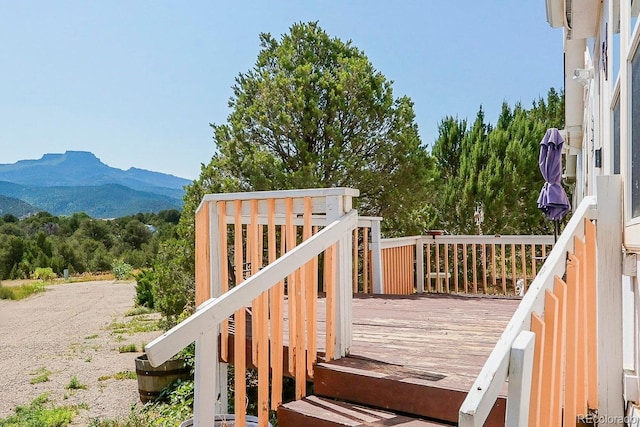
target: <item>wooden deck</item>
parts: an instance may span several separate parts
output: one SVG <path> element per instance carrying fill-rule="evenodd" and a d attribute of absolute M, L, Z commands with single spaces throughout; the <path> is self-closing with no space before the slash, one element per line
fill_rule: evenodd
<path fill-rule="evenodd" d="M 442 386 L 469 389 L 519 303 L 520 299 L 445 295 L 441 294 L 424 294 L 409 296 L 366 296 L 353 299 L 353 341 L 351 355 L 399 366 L 444 377 L 437 382 Z"/>
<path fill-rule="evenodd" d="M 353 341 L 349 357 L 326 363 L 321 361 L 316 366 L 313 382 L 314 396 L 301 401 L 288 403 L 282 406 L 278 414 L 281 426 L 404 425 L 431 425 L 435 422 L 455 424 L 461 403 L 520 301 L 519 299 L 482 296 L 459 296 L 440 294 L 423 294 L 407 296 L 355 296 L 353 300 Z M 487 425 L 504 425 L 505 400 L 503 396 L 496 404 Z M 318 306 L 320 344 L 324 338 L 324 300 L 320 299 Z"/>

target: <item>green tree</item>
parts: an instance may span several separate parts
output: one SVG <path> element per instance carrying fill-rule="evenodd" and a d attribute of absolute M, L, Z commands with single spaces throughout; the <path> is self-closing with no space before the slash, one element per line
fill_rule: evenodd
<path fill-rule="evenodd" d="M 347 186 L 359 189 L 361 194 L 356 203 L 361 214 L 385 216 L 388 233 L 402 234 L 422 231 L 427 220 L 421 213 L 430 196 L 430 185 L 434 178 L 434 163 L 419 138 L 412 101 L 406 96 L 395 99 L 391 82 L 375 69 L 363 52 L 348 42 L 332 38 L 315 23 L 301 23 L 294 26 L 278 41 L 269 34 L 260 34 L 261 51 L 253 68 L 237 77 L 230 104 L 232 111 L 226 124 L 212 126 L 218 151 L 208 166 L 204 166 L 200 178 L 188 190 L 183 218 L 192 222 L 193 212 L 204 192 L 236 191 Z"/>
<path fill-rule="evenodd" d="M 19 269 L 18 271 L 19 265 L 22 259 L 25 248 L 25 240 L 20 237 L 12 235 L 2 235 L 0 238 L 0 277 L 5 278 L 20 278 Z"/>
<path fill-rule="evenodd" d="M 438 224 L 449 231 L 458 234 L 478 232 L 473 220 L 473 215 L 476 205 L 482 205 L 484 212 L 483 232 L 487 234 L 530 234 L 549 233 L 551 225 L 537 208 L 537 198 L 544 181 L 538 167 L 539 144 L 547 128 L 554 127 L 561 128 L 563 124 L 563 97 L 552 88 L 545 99 L 536 100 L 528 111 L 518 103 L 513 109 L 505 102 L 495 127 L 485 122 L 484 111 L 480 109 L 471 128 L 467 129 L 465 122 L 447 117 L 440 125 L 438 138 L 434 146 L 433 151 L 440 172 L 441 206 Z"/>
<path fill-rule="evenodd" d="M 158 219 L 162 222 L 169 224 L 177 225 L 180 219 L 181 215 L 180 211 L 179 211 L 175 209 L 169 209 L 171 210 L 166 210 L 160 211 L 157 215 Z"/>
<path fill-rule="evenodd" d="M 137 219 L 133 219 L 127 223 L 124 229 L 124 232 L 122 236 L 122 240 L 128 244 L 131 248 L 136 249 L 140 249 L 143 244 L 149 242 L 152 236 L 151 232 L 146 225 Z"/>
<path fill-rule="evenodd" d="M 109 226 L 106 221 L 98 219 L 93 219 L 89 218 L 82 221 L 74 234 L 80 239 L 87 239 L 102 243 L 107 249 L 112 246 L 113 240 Z"/>

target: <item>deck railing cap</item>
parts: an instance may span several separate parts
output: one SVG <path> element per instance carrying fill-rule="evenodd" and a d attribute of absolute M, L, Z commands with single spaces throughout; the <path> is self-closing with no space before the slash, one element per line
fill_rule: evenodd
<path fill-rule="evenodd" d="M 346 187 L 336 187 L 334 188 L 318 188 L 306 189 L 262 191 L 246 192 L 226 193 L 206 194 L 201 201 L 221 201 L 238 200 L 271 199 L 310 197 L 339 196 L 344 196 L 359 197 L 359 190 Z"/>

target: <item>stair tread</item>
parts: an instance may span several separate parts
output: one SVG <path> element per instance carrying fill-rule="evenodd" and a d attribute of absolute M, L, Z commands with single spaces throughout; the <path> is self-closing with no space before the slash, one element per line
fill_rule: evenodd
<path fill-rule="evenodd" d="M 392 425 L 406 427 L 430 427 L 447 425 L 434 422 L 367 407 L 314 396 L 310 396 L 305 399 L 287 403 L 281 406 L 278 411 L 279 420 L 283 417 L 288 417 L 281 425 L 299 425 L 291 422 L 292 417 L 299 419 L 300 425 L 318 425 L 321 420 L 323 426 L 387 426 Z"/>
<path fill-rule="evenodd" d="M 459 414 L 459 409 L 469 390 L 445 384 L 446 376 L 417 367 L 400 366 L 365 358 L 349 356 L 335 361 L 317 364 L 314 371 L 314 393 L 319 396 L 399 413 L 436 420 L 446 423 L 457 423 Z M 504 425 L 506 399 L 501 396 L 494 405 L 486 425 L 491 426 Z"/>

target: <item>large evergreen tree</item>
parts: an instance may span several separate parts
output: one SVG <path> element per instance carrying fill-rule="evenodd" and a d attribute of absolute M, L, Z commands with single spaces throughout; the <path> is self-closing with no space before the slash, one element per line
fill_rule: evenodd
<path fill-rule="evenodd" d="M 387 234 L 421 233 L 427 221 L 424 207 L 429 198 L 434 166 L 432 159 L 420 141 L 411 100 L 407 97 L 394 98 L 391 82 L 375 69 L 363 52 L 347 42 L 331 37 L 315 23 L 300 23 L 292 26 L 289 33 L 277 40 L 268 34 L 260 34 L 261 51 L 253 68 L 237 77 L 229 105 L 232 111 L 226 124 L 212 125 L 217 152 L 208 165 L 203 167 L 200 178 L 189 188 L 183 218 L 188 223 L 192 220 L 194 210 L 204 192 L 242 191 L 345 186 L 359 189 L 361 194 L 356 202 L 360 214 L 384 216 Z M 183 224 L 188 227 L 187 234 L 192 234 L 191 224 Z"/>

